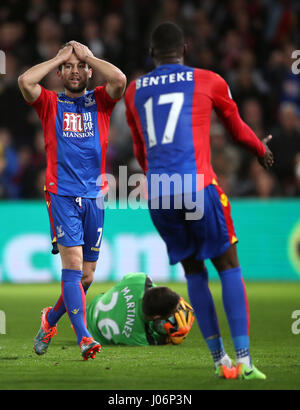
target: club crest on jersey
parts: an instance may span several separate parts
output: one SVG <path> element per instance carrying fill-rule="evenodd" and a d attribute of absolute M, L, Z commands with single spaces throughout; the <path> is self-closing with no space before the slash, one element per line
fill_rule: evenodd
<path fill-rule="evenodd" d="M 78 132 L 83 132 L 83 115 L 80 113 L 78 113 L 64 112 L 63 121 L 63 131 Z"/>
<path fill-rule="evenodd" d="M 89 95 L 85 96 L 85 107 L 89 107 L 95 104 L 96 104 L 96 100 L 93 98 L 92 94 L 87 94 Z"/>

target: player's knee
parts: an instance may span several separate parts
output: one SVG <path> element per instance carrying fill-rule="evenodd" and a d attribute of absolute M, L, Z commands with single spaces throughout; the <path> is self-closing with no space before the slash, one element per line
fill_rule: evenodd
<path fill-rule="evenodd" d="M 225 253 L 218 257 L 213 259 L 212 260 L 213 263 L 218 272 L 221 272 L 226 270 L 233 269 L 239 266 L 239 263 L 236 249 L 236 245 L 232 245 Z"/>
<path fill-rule="evenodd" d="M 236 268 L 238 265 L 234 262 L 236 261 L 228 260 L 226 261 L 222 261 L 222 262 L 218 264 L 217 271 L 220 272 Z"/>
<path fill-rule="evenodd" d="M 182 265 L 184 269 L 185 275 L 189 275 L 198 274 L 205 271 L 205 265 L 203 261 L 199 261 L 197 260 L 193 257 L 189 257 L 181 262 Z"/>
<path fill-rule="evenodd" d="M 61 246 L 59 243 L 58 246 L 62 262 L 63 269 L 76 270 L 82 270 L 83 266 L 82 250 L 80 246 L 70 247 Z"/>
<path fill-rule="evenodd" d="M 78 258 L 69 258 L 68 260 L 64 262 L 64 269 L 74 270 L 81 271 L 82 269 L 82 261 Z"/>
<path fill-rule="evenodd" d="M 218 260 L 213 261 L 213 263 L 217 271 L 220 272 L 235 268 L 239 265 L 237 260 L 229 255 L 224 255 L 223 257 L 219 258 L 218 259 Z"/>

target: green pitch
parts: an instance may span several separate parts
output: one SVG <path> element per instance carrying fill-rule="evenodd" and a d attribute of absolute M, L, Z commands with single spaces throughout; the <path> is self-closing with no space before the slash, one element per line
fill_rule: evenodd
<path fill-rule="evenodd" d="M 247 282 L 247 286 L 250 309 L 250 322 L 251 352 L 256 366 L 268 376 L 266 381 L 219 380 L 215 378 L 211 359 L 196 323 L 186 341 L 181 346 L 135 347 L 113 346 L 105 347 L 95 360 L 83 361 L 67 316 L 62 319 L 58 327 L 58 335 L 54 337 L 47 353 L 43 356 L 38 356 L 32 351 L 33 339 L 40 325 L 40 310 L 56 301 L 60 287 L 59 283 L 43 285 L 30 285 L 0 284 L 0 309 L 6 313 L 6 334 L 0 336 L 0 389 L 73 389 L 136 390 L 151 389 L 155 390 L 260 389 L 300 389 L 300 335 L 293 334 L 292 329 L 292 312 L 300 309 L 300 283 L 257 283 Z M 225 346 L 229 354 L 234 355 L 228 327 L 222 307 L 220 284 L 216 282 L 209 285 L 215 298 Z M 99 292 L 103 292 L 112 285 L 97 283 L 89 289 L 87 301 L 89 301 Z M 169 286 L 183 296 L 187 297 L 185 284 L 170 283 Z"/>

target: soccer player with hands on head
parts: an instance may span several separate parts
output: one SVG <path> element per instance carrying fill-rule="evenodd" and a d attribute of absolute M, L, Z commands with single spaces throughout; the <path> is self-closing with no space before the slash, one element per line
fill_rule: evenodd
<path fill-rule="evenodd" d="M 101 244 L 104 218 L 104 199 L 103 194 L 107 188 L 107 182 L 105 176 L 105 162 L 110 116 L 115 105 L 122 96 L 126 86 L 126 77 L 121 70 L 108 62 L 95 57 L 88 47 L 75 41 L 71 41 L 62 46 L 55 57 L 32 67 L 20 76 L 18 80 L 20 89 L 27 103 L 34 107 L 42 123 L 47 159 L 45 194 L 49 217 L 52 242 L 58 249 L 62 261 L 61 295 L 53 307 L 44 308 L 41 313 L 41 327 L 34 340 L 34 351 L 40 355 L 45 353 L 53 336 L 56 332 L 56 325 L 63 314 L 67 311 L 77 337 L 77 341 L 84 359 L 93 358 L 102 346 L 90 336 L 86 323 L 86 293 L 93 280 Z M 57 94 L 53 91 L 47 90 L 38 83 L 52 70 L 56 70 L 64 88 L 64 92 Z M 88 91 L 86 86 L 94 71 L 100 73 L 105 81 L 105 86 L 97 86 L 94 90 Z"/>
<path fill-rule="evenodd" d="M 148 201 L 151 218 L 160 235 L 166 244 L 171 265 L 181 262 L 185 272 L 189 296 L 200 329 L 213 358 L 216 375 L 226 378 L 263 379 L 267 377 L 253 365 L 249 351 L 249 316 L 247 296 L 236 249 L 237 239 L 232 221 L 230 204 L 219 184 L 210 162 L 210 123 L 211 113 L 214 109 L 233 141 L 254 154 L 262 166 L 267 169 L 273 165 L 273 156 L 267 145 L 271 136 L 261 141 L 240 117 L 235 103 L 232 98 L 228 85 L 220 75 L 208 70 L 194 68 L 184 65 L 184 57 L 187 50 L 182 30 L 174 23 L 166 22 L 159 25 L 152 33 L 150 51 L 155 66 L 154 70 L 131 82 L 126 91 L 125 98 L 127 120 L 130 127 L 134 144 L 134 153 L 148 180 Z M 209 258 L 218 272 L 221 281 L 223 302 L 236 354 L 236 367 L 225 351 L 212 295 L 208 285 L 208 272 L 204 262 Z M 174 186 L 166 192 L 161 188 L 153 189 L 154 177 L 163 175 L 171 178 L 175 175 L 181 177 L 181 185 Z M 187 218 L 192 209 L 184 199 L 195 198 L 193 212 L 199 210 L 199 218 Z M 197 178 L 203 175 L 203 183 Z M 178 197 L 181 201 L 181 209 L 178 205 Z"/>

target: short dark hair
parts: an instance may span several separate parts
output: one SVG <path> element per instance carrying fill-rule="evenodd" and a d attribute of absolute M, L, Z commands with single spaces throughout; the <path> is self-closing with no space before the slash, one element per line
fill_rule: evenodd
<path fill-rule="evenodd" d="M 182 29 L 176 24 L 172 22 L 165 22 L 158 25 L 153 31 L 151 36 L 150 47 L 154 50 L 159 53 L 164 53 L 172 51 L 184 45 L 184 34 Z"/>
<path fill-rule="evenodd" d="M 180 296 L 169 288 L 162 286 L 158 286 L 150 288 L 146 291 L 143 297 L 142 304 L 142 309 L 144 314 L 148 317 L 160 316 L 166 318 L 174 312 L 179 302 Z"/>
<path fill-rule="evenodd" d="M 58 51 L 59 51 L 65 47 L 71 44 L 68 43 L 70 42 L 65 42 L 67 43 L 62 44 L 59 49 Z M 58 70 L 61 71 L 62 71 L 62 64 L 58 66 Z M 90 68 L 89 64 L 88 67 Z"/>

